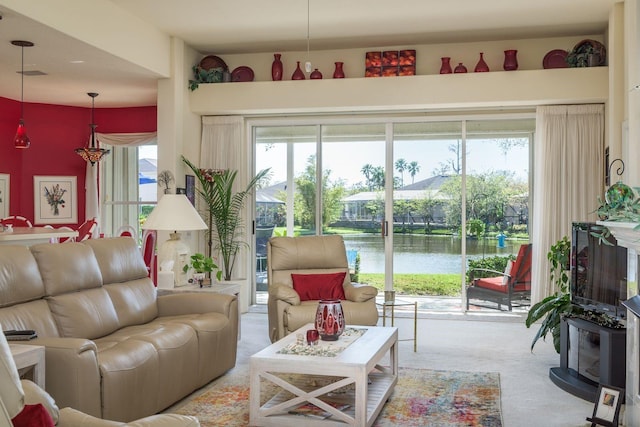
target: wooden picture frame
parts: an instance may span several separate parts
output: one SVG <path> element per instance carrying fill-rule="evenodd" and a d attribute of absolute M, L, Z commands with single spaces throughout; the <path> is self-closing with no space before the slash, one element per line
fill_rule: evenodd
<path fill-rule="evenodd" d="M 10 188 L 10 174 L 0 174 L 0 218 L 4 218 L 9 216 Z"/>
<path fill-rule="evenodd" d="M 77 214 L 78 210 L 77 201 L 77 176 L 34 176 L 34 224 L 70 224 L 77 223 Z"/>
<path fill-rule="evenodd" d="M 195 176 L 193 175 L 187 175 L 189 174 L 185 175 L 185 192 L 186 196 L 194 207 L 195 205 Z"/>
<path fill-rule="evenodd" d="M 597 425 L 608 427 L 618 427 L 618 419 L 622 401 L 624 397 L 624 389 L 612 386 L 601 384 L 599 387 L 592 417 L 586 419 L 592 423 L 591 426 L 594 427 Z"/>

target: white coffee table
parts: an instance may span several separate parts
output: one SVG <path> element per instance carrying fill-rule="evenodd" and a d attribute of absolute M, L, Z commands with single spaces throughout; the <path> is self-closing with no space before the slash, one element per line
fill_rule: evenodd
<path fill-rule="evenodd" d="M 368 327 L 349 326 L 353 328 L 364 328 L 366 332 L 334 357 L 287 354 L 277 352 L 297 341 L 297 334 L 313 328 L 313 324 L 308 324 L 252 356 L 250 360 L 250 426 L 257 426 L 357 426 L 371 426 L 396 385 L 398 370 L 398 333 L 395 327 Z M 287 413 L 291 408 L 306 402 L 311 403 L 330 413 L 331 417 L 321 420 Z M 271 382 L 283 390 L 261 406 L 262 384 Z M 327 399 L 327 394 L 333 394 L 329 399 L 349 403 L 349 407 L 341 411 L 325 403 L 322 399 Z M 275 374 L 302 374 L 283 379 Z M 380 364 L 387 355 L 389 364 L 384 366 Z M 340 377 L 329 383 L 327 377 Z"/>

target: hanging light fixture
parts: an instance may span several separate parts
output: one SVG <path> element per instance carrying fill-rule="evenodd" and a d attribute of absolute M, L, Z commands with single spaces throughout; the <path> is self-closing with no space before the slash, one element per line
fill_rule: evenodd
<path fill-rule="evenodd" d="M 310 0 L 307 0 L 307 38 L 306 36 L 307 42 L 307 60 L 305 63 L 305 69 L 308 74 L 312 71 L 312 65 L 310 59 Z"/>
<path fill-rule="evenodd" d="M 21 62 L 21 114 L 16 134 L 14 138 L 14 144 L 15 148 L 22 149 L 30 147 L 30 140 L 27 135 L 24 123 L 24 47 L 31 47 L 35 44 L 29 41 L 15 40 L 10 43 L 21 48 L 22 53 Z"/>
<path fill-rule="evenodd" d="M 91 124 L 90 122 L 91 132 L 91 137 L 90 146 L 86 147 L 80 148 L 75 149 L 75 152 L 82 157 L 85 161 L 90 162 L 92 166 L 110 152 L 110 150 L 98 148 L 96 144 L 95 130 L 97 126 L 94 120 L 95 99 L 99 94 L 97 93 L 87 93 L 92 99 Z"/>

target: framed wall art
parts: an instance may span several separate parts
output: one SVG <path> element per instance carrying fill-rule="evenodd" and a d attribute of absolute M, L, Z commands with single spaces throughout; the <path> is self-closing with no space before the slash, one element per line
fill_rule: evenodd
<path fill-rule="evenodd" d="M 189 174 L 185 175 L 185 193 L 191 204 L 195 206 L 195 176 L 193 175 L 187 175 Z"/>
<path fill-rule="evenodd" d="M 592 417 L 586 419 L 592 423 L 591 426 L 594 427 L 597 425 L 608 427 L 618 427 L 619 415 L 622 399 L 624 396 L 624 389 L 607 385 L 601 385 L 599 387 Z"/>
<path fill-rule="evenodd" d="M 0 174 L 0 218 L 4 218 L 9 216 L 10 187 L 10 174 Z"/>
<path fill-rule="evenodd" d="M 34 176 L 34 224 L 64 224 L 77 223 L 77 177 L 73 176 Z"/>

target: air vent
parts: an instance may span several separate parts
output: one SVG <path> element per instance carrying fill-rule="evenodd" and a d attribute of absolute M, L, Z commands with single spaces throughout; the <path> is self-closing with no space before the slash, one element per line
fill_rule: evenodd
<path fill-rule="evenodd" d="M 25 71 L 23 72 L 17 71 L 18 74 L 22 74 L 25 76 L 39 76 L 46 75 L 48 74 L 38 70 L 32 70 L 30 71 Z"/>

